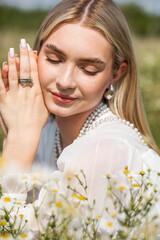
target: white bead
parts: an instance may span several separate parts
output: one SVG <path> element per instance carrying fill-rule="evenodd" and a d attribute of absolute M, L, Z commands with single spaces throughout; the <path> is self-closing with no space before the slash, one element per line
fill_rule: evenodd
<path fill-rule="evenodd" d="M 143 143 L 146 145 L 143 140 L 142 137 L 137 128 L 134 128 L 134 125 L 128 121 L 127 121 L 124 119 L 118 118 L 117 116 L 113 117 L 106 117 L 102 119 L 98 119 L 102 116 L 106 113 L 107 113 L 111 112 L 107 105 L 102 102 L 97 108 L 93 111 L 85 122 L 82 128 L 79 133 L 78 138 L 83 136 L 87 134 L 90 130 L 92 130 L 101 124 L 108 121 L 114 121 L 116 120 L 123 123 L 123 124 L 127 125 L 133 129 L 135 130 L 135 131 L 138 135 Z M 57 130 L 55 136 L 55 140 L 54 147 L 53 151 L 54 151 L 56 158 L 57 156 L 57 148 L 60 155 L 62 151 L 60 137 L 60 133 L 58 129 Z"/>

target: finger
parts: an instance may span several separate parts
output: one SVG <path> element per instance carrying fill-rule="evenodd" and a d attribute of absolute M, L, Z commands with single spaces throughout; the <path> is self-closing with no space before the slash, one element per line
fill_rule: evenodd
<path fill-rule="evenodd" d="M 2 73 L 0 68 L 0 101 L 3 101 L 6 96 L 6 91 L 2 77 Z"/>
<path fill-rule="evenodd" d="M 20 60 L 17 54 L 16 59 L 16 64 L 18 79 L 20 76 Z"/>
<path fill-rule="evenodd" d="M 21 39 L 20 48 L 20 78 L 29 78 L 30 76 L 30 64 L 29 59 L 27 46 L 26 41 L 25 39 Z"/>
<path fill-rule="evenodd" d="M 9 86 L 10 94 L 12 95 L 13 93 L 13 95 L 17 94 L 18 88 L 18 79 L 16 65 L 14 50 L 14 48 L 10 48 L 10 50 L 8 56 L 8 62 L 9 70 L 8 74 Z"/>
<path fill-rule="evenodd" d="M 7 92 L 9 88 L 8 74 L 9 68 L 7 62 L 3 62 L 2 69 L 2 77 L 4 84 L 4 85 L 6 89 Z"/>
<path fill-rule="evenodd" d="M 30 47 L 29 45 L 29 51 L 30 49 L 29 54 L 30 61 L 31 73 L 31 78 L 33 79 L 34 83 L 34 87 L 33 89 L 37 91 L 38 90 L 42 91 L 41 90 L 39 80 L 38 73 L 37 62 L 35 54 L 31 48 Z"/>
<path fill-rule="evenodd" d="M 36 50 L 33 51 L 36 61 L 38 61 L 38 51 Z"/>

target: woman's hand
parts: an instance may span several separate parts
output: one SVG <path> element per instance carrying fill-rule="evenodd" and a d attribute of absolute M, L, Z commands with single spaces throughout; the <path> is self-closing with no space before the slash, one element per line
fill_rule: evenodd
<path fill-rule="evenodd" d="M 0 71 L 0 112 L 4 123 L 8 131 L 5 144 L 3 151 L 3 155 L 7 160 L 10 165 L 14 166 L 14 164 L 18 166 L 23 170 L 30 168 L 34 159 L 37 148 L 39 143 L 41 132 L 48 118 L 49 114 L 44 102 L 40 85 L 38 76 L 37 67 L 37 63 L 35 55 L 32 50 L 28 51 L 25 40 L 23 40 L 20 46 L 20 70 L 18 74 L 16 63 L 16 58 L 14 54 L 12 48 L 8 56 L 8 69 L 9 67 L 8 76 L 9 88 L 7 92 L 6 86 L 4 82 L 2 77 L 2 73 Z M 18 75 L 22 78 L 33 78 L 34 84 L 32 87 L 28 86 L 24 87 L 19 83 L 19 79 Z"/>
<path fill-rule="evenodd" d="M 2 69 L 2 78 L 6 91 L 10 90 L 9 89 L 9 83 L 8 76 L 9 68 L 7 62 L 3 62 Z M 0 114 L 0 124 L 5 137 L 6 139 L 8 132 L 8 130 L 6 126 L 4 121 L 3 120 L 2 116 Z M 15 54 L 15 58 L 17 71 L 19 77 L 20 62 L 20 58 L 19 60 L 18 54 Z"/>

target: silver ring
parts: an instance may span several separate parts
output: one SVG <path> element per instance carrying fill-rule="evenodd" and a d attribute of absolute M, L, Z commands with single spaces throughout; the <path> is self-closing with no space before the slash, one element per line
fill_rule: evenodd
<path fill-rule="evenodd" d="M 23 88 L 24 87 L 28 86 L 32 87 L 34 84 L 34 83 L 32 78 L 19 78 L 19 81 Z"/>

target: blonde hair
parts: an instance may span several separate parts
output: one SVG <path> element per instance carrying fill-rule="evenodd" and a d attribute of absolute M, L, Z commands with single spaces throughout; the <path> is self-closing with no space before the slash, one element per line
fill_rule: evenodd
<path fill-rule="evenodd" d="M 51 10 L 45 19 L 40 28 L 36 38 L 34 48 L 40 51 L 44 40 L 46 39 L 54 28 L 63 23 L 70 23 L 79 22 L 83 25 L 101 32 L 111 44 L 113 49 L 113 71 L 117 70 L 122 62 L 126 61 L 128 64 L 128 69 L 124 76 L 114 85 L 115 89 L 112 99 L 107 102 L 112 111 L 118 116 L 134 124 L 145 138 L 148 145 L 158 153 L 160 153 L 149 129 L 142 102 L 136 64 L 135 56 L 130 32 L 126 20 L 121 11 L 112 0 L 63 0 Z"/>

